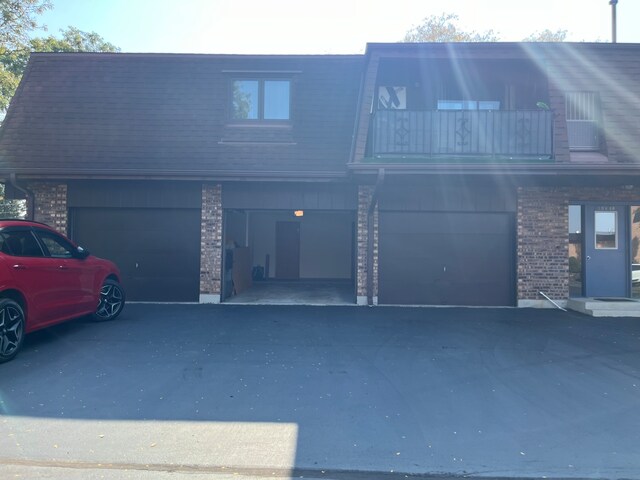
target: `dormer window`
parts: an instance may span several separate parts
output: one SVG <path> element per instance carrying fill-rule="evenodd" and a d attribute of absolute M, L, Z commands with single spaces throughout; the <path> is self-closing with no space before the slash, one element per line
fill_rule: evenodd
<path fill-rule="evenodd" d="M 272 79 L 237 79 L 232 82 L 232 96 L 231 119 L 242 121 L 286 121 L 290 119 L 290 88 L 291 84 L 290 80 Z"/>

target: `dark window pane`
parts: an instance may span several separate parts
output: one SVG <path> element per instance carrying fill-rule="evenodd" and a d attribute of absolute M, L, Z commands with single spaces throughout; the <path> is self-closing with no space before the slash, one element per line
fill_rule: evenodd
<path fill-rule="evenodd" d="M 582 296 L 582 250 L 583 246 L 582 223 L 582 206 L 578 205 L 570 205 L 569 208 L 569 273 L 569 293 L 570 297 L 578 297 Z"/>
<path fill-rule="evenodd" d="M 233 81 L 233 111 L 232 115 L 234 119 L 258 119 L 259 83 L 257 80 L 244 80 L 242 81 Z"/>
<path fill-rule="evenodd" d="M 631 262 L 632 272 L 631 276 L 632 280 L 632 298 L 640 298 L 640 206 L 631 206 Z"/>
<path fill-rule="evenodd" d="M 5 241 L 2 247 L 3 252 L 15 256 L 44 257 L 43 252 L 35 238 L 30 231 L 13 231 L 4 234 Z"/>
<path fill-rule="evenodd" d="M 277 81 L 264 81 L 264 119 L 271 120 L 285 120 L 289 119 L 290 99 L 290 82 L 281 80 Z"/>
<path fill-rule="evenodd" d="M 60 258 L 72 258 L 74 249 L 72 245 L 62 238 L 49 232 L 38 232 L 38 235 L 48 251 L 48 253 L 51 257 Z"/>

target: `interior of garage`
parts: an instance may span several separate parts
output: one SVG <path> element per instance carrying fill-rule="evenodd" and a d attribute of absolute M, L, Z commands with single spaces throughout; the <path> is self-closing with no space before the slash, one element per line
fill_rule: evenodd
<path fill-rule="evenodd" d="M 222 301 L 228 303 L 251 304 L 299 304 L 338 305 L 355 303 L 355 211 L 225 209 L 223 219 L 223 262 Z"/>

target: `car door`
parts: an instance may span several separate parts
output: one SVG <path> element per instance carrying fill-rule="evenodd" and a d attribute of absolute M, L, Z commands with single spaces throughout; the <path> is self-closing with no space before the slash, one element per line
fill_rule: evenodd
<path fill-rule="evenodd" d="M 10 257 L 9 267 L 12 272 L 16 286 L 25 296 L 27 300 L 27 326 L 29 330 L 63 319 L 67 314 L 67 298 L 69 294 L 69 283 L 66 277 L 63 265 L 59 259 L 47 257 L 41 245 L 35 236 L 31 228 L 23 228 L 17 227 L 3 230 L 3 235 L 7 249 L 7 253 Z"/>
<path fill-rule="evenodd" d="M 96 284 L 97 266 L 89 260 L 78 256 L 76 247 L 64 237 L 51 231 L 35 228 L 34 232 L 44 248 L 45 255 L 57 264 L 59 272 L 59 280 L 64 283 L 64 297 L 60 299 L 62 308 L 67 317 L 80 315 L 93 312 L 97 305 Z"/>

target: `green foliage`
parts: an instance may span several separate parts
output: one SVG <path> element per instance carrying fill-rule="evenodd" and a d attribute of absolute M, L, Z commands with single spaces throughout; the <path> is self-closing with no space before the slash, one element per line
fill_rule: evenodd
<path fill-rule="evenodd" d="M 535 32 L 530 35 L 521 41 L 528 42 L 561 42 L 565 41 L 567 36 L 568 30 L 560 29 L 556 31 L 552 31 L 548 29 L 539 32 Z"/>
<path fill-rule="evenodd" d="M 108 42 L 95 32 L 85 32 L 70 26 L 65 30 L 61 30 L 61 38 L 50 35 L 46 37 L 32 39 L 11 49 L 6 45 L 0 44 L 0 113 L 6 109 L 13 94 L 25 69 L 31 52 L 119 52 L 119 48 Z M 2 2 L 7 0 L 0 0 Z"/>
<path fill-rule="evenodd" d="M 119 48 L 110 43 L 105 41 L 101 36 L 94 32 L 84 32 L 74 27 L 69 26 L 66 30 L 61 30 L 62 37 L 58 38 L 52 36 L 32 39 L 29 43 L 31 51 L 36 52 L 120 52 Z"/>
<path fill-rule="evenodd" d="M 19 82 L 19 78 L 4 65 L 3 62 L 0 62 L 0 113 L 5 110 L 8 106 L 10 99 L 15 91 Z"/>
<path fill-rule="evenodd" d="M 499 33 L 492 30 L 488 30 L 483 32 L 469 31 L 465 31 L 460 28 L 458 24 L 459 19 L 458 15 L 449 13 L 442 13 L 440 16 L 434 15 L 424 18 L 420 24 L 411 28 L 405 35 L 403 42 L 495 42 L 500 41 Z M 521 41 L 527 42 L 560 42 L 565 41 L 568 33 L 567 30 L 560 29 L 556 31 L 547 29 L 533 33 Z"/>
<path fill-rule="evenodd" d="M 413 27 L 407 32 L 403 40 L 405 42 L 493 42 L 499 40 L 497 34 L 492 30 L 479 33 L 474 31 L 466 32 L 460 29 L 457 24 L 459 17 L 454 14 L 443 13 L 439 16 L 434 15 L 424 18 L 421 24 Z"/>
<path fill-rule="evenodd" d="M 251 107 L 251 96 L 248 92 L 244 92 L 239 85 L 238 82 L 233 82 L 233 119 L 248 119 Z"/>
<path fill-rule="evenodd" d="M 0 184 L 0 218 L 20 218 L 22 219 L 26 217 L 26 200 L 5 200 L 4 195 L 4 184 Z"/>
<path fill-rule="evenodd" d="M 39 26 L 35 18 L 46 10 L 52 8 L 51 0 L 0 0 L 0 49 L 13 50 L 23 45 L 28 41 L 29 35 L 33 30 L 44 27 Z"/>

